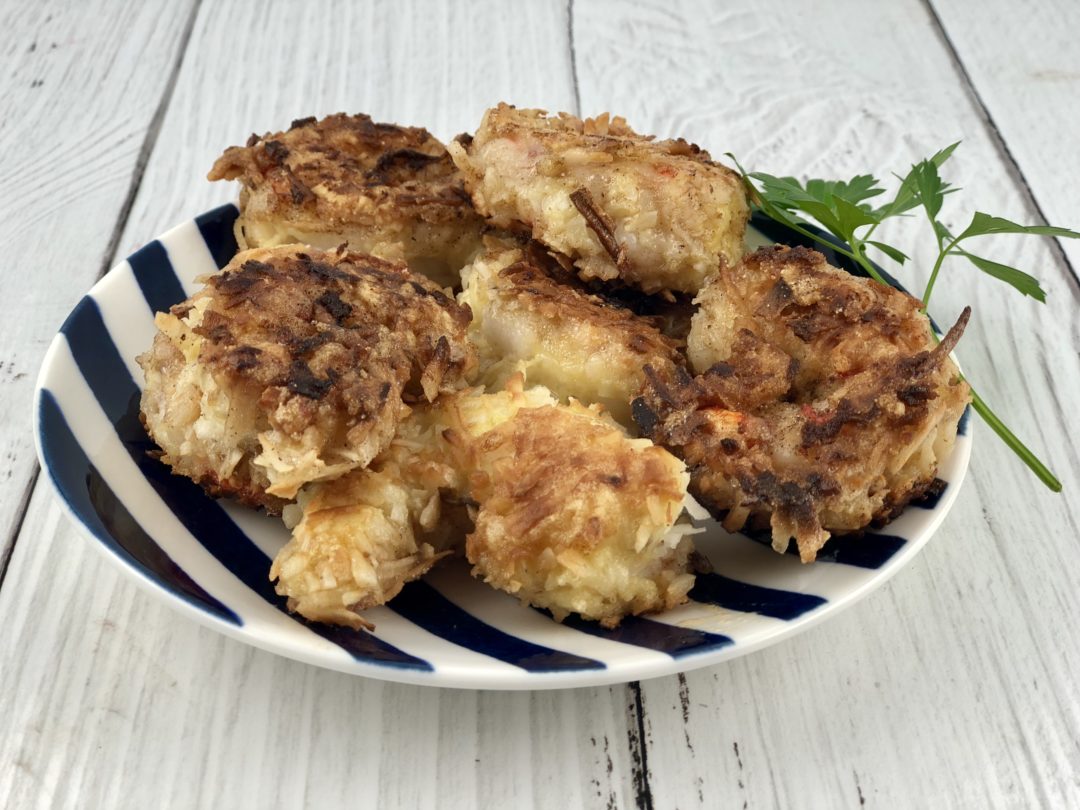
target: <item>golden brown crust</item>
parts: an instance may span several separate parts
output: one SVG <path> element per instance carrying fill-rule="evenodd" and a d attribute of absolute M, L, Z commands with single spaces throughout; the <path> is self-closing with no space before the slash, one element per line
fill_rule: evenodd
<path fill-rule="evenodd" d="M 736 268 L 721 273 L 699 297 L 701 306 L 690 335 L 691 359 L 701 375 L 666 377 L 650 370 L 646 394 L 634 403 L 634 414 L 643 432 L 684 459 L 692 471 L 692 492 L 733 530 L 763 518 L 772 522 L 774 544 L 782 551 L 793 536 L 805 561 L 812 560 L 831 532 L 853 532 L 896 515 L 901 507 L 932 485 L 939 463 L 949 451 L 970 392 L 948 355 L 964 329 L 968 313 L 935 349 L 927 320 L 909 295 L 832 268 L 814 250 L 765 248 Z"/>
<path fill-rule="evenodd" d="M 432 283 L 401 265 L 349 252 L 323 253 L 295 246 L 242 252 L 198 294 L 157 317 L 160 331 L 150 352 L 139 359 L 147 376 L 142 412 L 151 434 L 164 450 L 163 461 L 217 493 L 234 494 L 276 509 L 308 481 L 333 477 L 368 463 L 389 443 L 411 400 L 436 398 L 439 392 L 459 387 L 476 363 L 465 333 L 470 315 Z"/>
<path fill-rule="evenodd" d="M 920 303 L 912 296 L 888 286 L 855 277 L 828 264 L 823 255 L 809 248 L 776 245 L 759 249 L 734 267 L 724 268 L 696 299 L 699 306 L 688 341 L 688 354 L 692 367 L 699 373 L 724 360 L 733 350 L 733 337 L 745 330 L 797 362 L 799 376 L 791 384 L 804 391 L 812 380 L 822 381 L 858 373 L 878 359 L 919 352 L 931 345 L 929 321 L 919 312 Z"/>
<path fill-rule="evenodd" d="M 259 207 L 289 215 L 305 211 L 321 221 L 366 222 L 371 211 L 386 207 L 398 211 L 409 210 L 425 221 L 458 221 L 473 215 L 462 181 L 443 144 L 423 129 L 373 122 L 369 116 L 337 114 L 318 120 L 311 118 L 294 121 L 287 131 L 251 137 L 243 147 L 229 147 L 209 171 L 208 180 L 239 180 L 251 191 L 265 192 L 266 202 Z"/>
<path fill-rule="evenodd" d="M 474 531 L 466 538 L 466 554 L 478 577 L 532 605 L 547 608 L 559 619 L 572 612 L 613 627 L 625 616 L 669 609 L 685 601 L 694 580 L 688 565 L 692 545 L 684 526 L 672 527 L 682 512 L 688 478 L 682 462 L 645 439 L 632 439 L 600 409 L 557 404 L 543 387 L 522 390 L 519 377 L 498 394 L 459 393 L 439 400 L 447 414 L 448 429 L 443 434 L 456 452 L 459 468 L 466 473 L 468 495 L 477 505 Z"/>
<path fill-rule="evenodd" d="M 631 439 L 600 410 L 556 403 L 550 392 L 537 386 L 524 391 L 519 376 L 503 391 L 487 395 L 476 389 L 441 396 L 434 404 L 418 406 L 400 426 L 393 444 L 366 469 L 354 471 L 338 480 L 307 486 L 287 517 L 301 517 L 288 544 L 277 555 L 271 573 L 290 608 L 314 620 L 370 627 L 356 612 L 391 599 L 405 582 L 425 572 L 445 552 L 464 546 L 476 575 L 530 604 L 550 609 L 559 619 L 573 612 L 613 627 L 625 615 L 668 609 L 684 602 L 691 586 L 689 526 L 672 526 L 682 511 L 688 477 L 681 461 L 646 440 Z M 476 525 L 470 524 L 454 501 L 468 503 Z"/>
<path fill-rule="evenodd" d="M 680 470 L 667 452 L 655 447 L 643 449 L 634 446 L 612 424 L 587 417 L 588 411 L 580 410 L 581 418 L 567 418 L 572 412 L 549 406 L 520 410 L 514 418 L 488 432 L 473 447 L 469 489 L 473 498 L 484 504 L 476 534 L 470 537 L 468 555 L 475 564 L 482 555 L 485 568 L 497 567 L 510 571 L 539 559 L 544 550 L 550 549 L 557 555 L 567 550 L 589 557 L 608 534 L 611 525 L 624 520 L 619 513 L 602 507 L 615 504 L 643 504 L 653 497 L 681 507 L 684 491 L 680 486 Z M 512 543 L 483 542 L 486 521 L 499 518 L 501 534 L 514 539 Z M 591 504 L 591 510 L 568 509 L 576 502 Z"/>
<path fill-rule="evenodd" d="M 337 114 L 318 120 L 311 118 L 295 121 L 287 131 L 251 137 L 245 146 L 228 148 L 208 174 L 209 180 L 239 180 L 243 185 L 239 231 L 242 247 L 271 246 L 300 241 L 327 249 L 348 240 L 352 249 L 408 261 L 413 268 L 426 272 L 435 261 L 445 263 L 455 273 L 476 247 L 484 226 L 463 188 L 462 178 L 442 143 L 422 129 L 373 122 L 370 116 Z"/>
<path fill-rule="evenodd" d="M 523 311 L 535 314 L 550 321 L 557 319 L 586 325 L 599 336 L 622 347 L 629 353 L 637 357 L 642 368 L 647 362 L 661 369 L 680 362 L 678 342 L 663 335 L 652 318 L 639 315 L 611 299 L 592 292 L 575 277 L 566 273 L 546 252 L 533 247 L 525 252 L 521 259 L 499 273 L 497 287 L 504 297 L 514 299 Z"/>
<path fill-rule="evenodd" d="M 739 175 L 711 160 L 707 152 L 681 139 L 659 141 L 637 134 L 620 118 L 579 119 L 564 113 L 550 116 L 541 110 L 521 110 L 502 103 L 487 112 L 473 140 L 449 145 L 477 209 L 499 227 L 514 227 L 522 222 L 534 238 L 571 259 L 584 279 L 618 280 L 649 293 L 673 290 L 695 293 L 720 263 L 734 263 L 742 255 L 742 238 L 750 211 Z"/>
<path fill-rule="evenodd" d="M 373 624 L 357 612 L 385 603 L 398 594 L 404 584 L 423 575 L 441 558 L 461 548 L 469 526 L 464 506 L 444 503 L 440 493 L 463 489 L 462 475 L 451 465 L 449 448 L 441 436 L 442 425 L 440 405 L 419 404 L 399 426 L 393 442 L 370 466 L 331 481 L 307 486 L 285 518 L 293 527 L 292 539 L 276 554 L 270 573 L 277 592 L 288 598 L 288 608 L 312 620 L 372 630 Z"/>
<path fill-rule="evenodd" d="M 201 360 L 217 375 L 262 389 L 268 403 L 296 402 L 300 412 L 315 404 L 349 414 L 356 423 L 376 418 L 404 394 L 434 398 L 445 379 L 459 379 L 472 361 L 462 337 L 471 317 L 428 279 L 412 274 L 402 265 L 355 253 L 320 253 L 295 247 L 241 253 L 223 272 L 206 280 L 211 302 L 195 332 L 204 339 Z M 193 305 L 186 303 L 173 308 L 173 313 L 183 318 Z M 459 345 L 450 351 L 448 334 Z"/>

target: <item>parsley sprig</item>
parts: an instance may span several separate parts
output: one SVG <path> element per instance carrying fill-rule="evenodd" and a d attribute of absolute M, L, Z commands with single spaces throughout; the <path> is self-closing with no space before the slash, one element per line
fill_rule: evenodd
<path fill-rule="evenodd" d="M 898 248 L 871 237 L 885 220 L 906 215 L 920 207 L 931 227 L 938 252 L 921 299 L 924 314 L 946 258 L 962 258 L 990 276 L 1043 303 L 1047 295 L 1036 278 L 1016 268 L 978 255 L 969 248 L 971 241 L 984 236 L 1002 234 L 1021 234 L 1080 239 L 1079 232 L 1059 227 L 1021 225 L 1004 218 L 976 211 L 967 227 L 955 235 L 938 219 L 946 197 L 959 190 L 942 179 L 940 170 L 959 144 L 955 143 L 913 165 L 905 176 L 896 175 L 900 185 L 891 200 L 876 207 L 870 201 L 886 193 L 879 180 L 866 173 L 845 181 L 812 179 L 802 183 L 791 177 L 779 177 L 761 172 L 746 172 L 732 154 L 728 155 L 739 169 L 754 207 L 775 221 L 855 262 L 879 283 L 887 283 L 867 254 L 872 248 L 902 266 L 910 257 Z M 1001 439 L 1052 491 L 1061 492 L 1061 482 L 1013 433 L 972 388 L 972 407 Z M 810 218 L 843 243 L 838 246 L 810 225 Z"/>

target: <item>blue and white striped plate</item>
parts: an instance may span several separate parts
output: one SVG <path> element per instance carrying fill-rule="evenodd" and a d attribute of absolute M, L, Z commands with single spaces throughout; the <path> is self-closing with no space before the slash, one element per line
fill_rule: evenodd
<path fill-rule="evenodd" d="M 971 454 L 966 413 L 956 448 L 939 474 L 948 484 L 937 501 L 909 508 L 882 533 L 832 542 L 810 566 L 744 536 L 726 534 L 716 523 L 696 538 L 718 573 L 700 576 L 689 604 L 659 616 L 629 619 L 613 632 L 576 619 L 560 624 L 471 578 L 461 560 L 439 568 L 421 582 L 410 584 L 390 605 L 366 612 L 376 626 L 372 634 L 310 623 L 288 613 L 268 578 L 271 558 L 288 538 L 280 521 L 209 497 L 147 455 L 152 446 L 139 421 L 138 404 L 142 375 L 134 359 L 149 346 L 154 335 L 153 315 L 196 291 L 195 278 L 225 265 L 236 250 L 232 228 L 238 209 L 228 204 L 172 229 L 111 270 L 74 309 L 50 347 L 39 378 L 35 402 L 35 433 L 40 460 L 71 518 L 138 583 L 201 623 L 258 647 L 319 666 L 387 680 L 450 687 L 517 689 L 575 687 L 650 678 L 712 664 L 777 642 L 828 617 L 878 587 L 916 554 L 945 516 L 958 491 Z M 760 240 L 798 242 L 798 236 L 777 232 L 774 223 L 754 221 Z"/>

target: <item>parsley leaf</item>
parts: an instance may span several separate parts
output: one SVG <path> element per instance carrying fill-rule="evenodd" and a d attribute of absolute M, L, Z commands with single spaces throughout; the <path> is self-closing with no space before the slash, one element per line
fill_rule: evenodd
<path fill-rule="evenodd" d="M 1058 237 L 1063 238 L 1080 238 L 1080 232 L 1060 227 L 1046 226 L 1024 226 L 1001 217 L 993 216 L 980 212 L 976 212 L 967 228 L 959 235 L 958 240 L 965 239 L 976 236 L 995 234 L 1023 234 Z"/>
<path fill-rule="evenodd" d="M 956 248 L 957 254 L 963 256 L 985 273 L 1009 284 L 1025 295 L 1032 297 L 1044 303 L 1046 299 L 1046 292 L 1042 289 L 1038 280 L 1030 275 L 1013 267 L 989 260 Z"/>
<path fill-rule="evenodd" d="M 894 261 L 902 265 L 911 258 L 893 246 L 874 240 L 866 240 L 866 244 L 871 245 L 882 251 Z"/>
<path fill-rule="evenodd" d="M 916 193 L 917 183 L 913 175 L 920 164 L 915 164 L 907 176 L 900 178 L 901 184 L 893 201 L 879 210 L 883 217 L 897 216 L 918 207 L 920 203 L 919 198 Z M 938 169 L 948 160 L 960 142 L 956 142 L 936 153 L 924 163 L 928 162 Z M 946 184 L 944 191 L 946 193 L 956 190 Z"/>

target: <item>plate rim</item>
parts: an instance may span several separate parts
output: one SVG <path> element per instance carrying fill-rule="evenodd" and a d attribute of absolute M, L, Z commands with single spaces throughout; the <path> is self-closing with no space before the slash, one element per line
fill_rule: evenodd
<path fill-rule="evenodd" d="M 80 305 L 96 294 L 105 294 L 128 264 L 127 256 L 115 264 L 81 296 L 50 343 L 38 372 L 33 395 L 32 428 L 36 457 L 65 516 L 88 542 L 117 564 L 142 591 L 153 595 L 177 612 L 206 627 L 261 650 L 318 667 L 389 682 L 446 688 L 518 691 L 594 687 L 658 678 L 723 663 L 777 644 L 814 627 L 864 599 L 907 566 L 937 532 L 958 497 L 969 468 L 973 437 L 969 429 L 964 442 L 957 442 L 945 463 L 954 472 L 944 493 L 915 537 L 909 539 L 886 563 L 872 572 L 865 580 L 803 616 L 740 642 L 654 661 L 609 663 L 604 668 L 557 671 L 480 672 L 475 669 L 412 669 L 346 655 L 334 656 L 318 648 L 275 639 L 273 628 L 257 633 L 198 607 L 175 595 L 156 577 L 102 542 L 66 498 L 44 451 L 41 409 L 57 356 L 66 340 L 64 330 Z M 145 244 L 177 239 L 197 221 L 194 216 L 170 228 Z M 232 201 L 195 216 L 200 217 L 239 210 Z M 828 261 L 836 266 L 843 257 L 832 254 Z M 885 276 L 895 287 L 904 288 L 885 272 Z"/>

